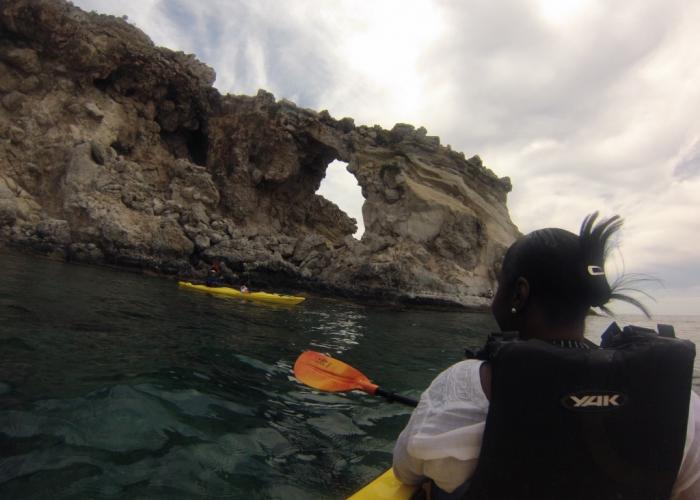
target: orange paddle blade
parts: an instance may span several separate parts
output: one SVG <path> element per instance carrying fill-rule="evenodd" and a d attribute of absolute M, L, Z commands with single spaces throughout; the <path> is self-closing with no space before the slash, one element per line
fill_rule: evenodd
<path fill-rule="evenodd" d="M 370 394 L 374 394 L 377 388 L 366 376 L 354 368 L 336 359 L 314 351 L 306 351 L 301 354 L 294 365 L 294 376 L 305 384 L 320 390 L 332 392 L 341 392 L 353 390 L 361 390 Z"/>

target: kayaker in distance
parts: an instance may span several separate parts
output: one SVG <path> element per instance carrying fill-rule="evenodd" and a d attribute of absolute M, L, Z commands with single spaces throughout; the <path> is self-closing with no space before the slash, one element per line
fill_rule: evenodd
<path fill-rule="evenodd" d="M 249 293 L 249 289 L 248 288 L 244 283 L 240 288 L 241 293 Z"/>
<path fill-rule="evenodd" d="M 586 445 L 556 457 L 553 464 L 542 464 L 540 457 L 563 440 L 566 429 L 554 431 L 537 425 L 539 421 L 558 421 L 536 413 L 541 409 L 529 406 L 527 390 L 520 394 L 492 393 L 492 382 L 501 384 L 493 387 L 509 387 L 502 383 L 507 363 L 503 360 L 497 375 L 493 363 L 472 359 L 453 365 L 436 377 L 421 397 L 418 405 L 395 445 L 393 464 L 395 476 L 405 484 L 416 485 L 432 480 L 433 498 L 486 498 L 474 493 L 477 485 L 485 485 L 481 491 L 489 491 L 488 481 L 503 483 L 490 491 L 511 489 L 506 496 L 488 496 L 490 500 L 547 498 L 558 499 L 584 498 L 597 499 L 619 498 L 627 500 L 651 499 L 700 500 L 700 398 L 690 390 L 690 379 L 674 400 L 678 405 L 663 408 L 649 407 L 649 412 L 658 411 L 662 417 L 650 424 L 639 415 L 625 415 L 625 432 L 615 434 L 634 450 L 633 456 L 616 456 L 606 439 L 606 432 L 621 421 L 609 423 L 619 415 L 607 416 L 625 403 L 624 395 L 576 395 L 572 400 L 589 412 L 580 421 L 593 422 L 573 439 Z M 585 319 L 590 307 L 605 307 L 611 299 L 620 299 L 635 305 L 648 315 L 644 306 L 634 299 L 620 293 L 625 287 L 624 280 L 611 287 L 606 279 L 604 267 L 610 237 L 620 228 L 622 220 L 617 216 L 596 223 L 596 213 L 585 219 L 579 235 L 557 228 L 542 229 L 521 237 L 508 249 L 503 262 L 497 290 L 492 302 L 492 312 L 502 332 L 519 332 L 519 339 L 540 339 L 543 351 L 566 360 L 582 354 L 584 349 L 593 355 L 598 346 L 584 338 Z M 522 413 L 493 415 L 488 409 L 504 399 L 522 401 Z M 627 364 L 617 371 L 591 371 L 590 378 L 605 381 L 609 373 L 623 378 Z M 561 422 L 569 422 L 572 414 L 557 401 L 553 412 L 561 412 Z M 652 474 L 639 473 L 638 460 L 651 465 Z M 572 463 L 573 474 L 557 475 L 556 471 L 566 470 L 567 460 Z M 510 459 L 504 449 L 518 450 L 517 463 Z M 516 436 L 511 443 L 499 441 L 499 427 L 502 435 Z M 658 367 L 645 367 L 647 377 L 654 377 Z M 655 475 L 671 479 L 659 487 Z M 662 386 L 655 391 L 674 392 L 674 387 Z M 694 347 L 687 370 L 691 378 Z M 562 368 L 553 379 L 568 376 Z M 650 485 L 648 489 L 635 490 L 641 483 Z M 632 348 L 621 355 L 636 356 Z M 534 373 L 539 367 L 520 368 Z M 662 457 L 677 456 L 676 463 Z M 510 477 L 522 478 L 509 485 Z M 533 460 L 521 458 L 529 452 Z M 610 348 L 611 358 L 619 353 Z"/>
<path fill-rule="evenodd" d="M 221 272 L 220 265 L 217 261 L 214 261 L 210 267 L 205 283 L 206 286 L 213 287 L 221 286 L 223 283 L 223 277 Z"/>

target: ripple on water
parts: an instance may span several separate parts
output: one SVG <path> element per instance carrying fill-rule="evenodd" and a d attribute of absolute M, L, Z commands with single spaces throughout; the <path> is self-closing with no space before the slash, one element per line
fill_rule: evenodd
<path fill-rule="evenodd" d="M 461 359 L 464 346 L 478 345 L 495 326 L 492 318 L 484 315 L 413 310 L 399 311 L 311 299 L 298 308 L 270 308 L 181 291 L 172 281 L 21 257 L 0 258 L 3 281 L 0 300 L 0 498 L 93 499 L 191 499 L 195 498 L 342 499 L 388 466 L 394 441 L 410 414 L 410 409 L 357 392 L 342 394 L 321 393 L 303 386 L 290 373 L 298 353 L 311 348 L 328 352 L 359 369 L 385 387 L 416 398 L 438 372 Z M 662 322 L 676 323 L 680 335 L 699 340 L 697 318 L 679 323 L 672 318 Z M 608 324 L 592 326 L 599 331 Z"/>
<path fill-rule="evenodd" d="M 322 416 L 307 419 L 307 424 L 315 431 L 329 437 L 342 436 L 361 436 L 365 434 L 359 427 L 357 427 L 351 418 L 341 413 L 330 413 Z"/>

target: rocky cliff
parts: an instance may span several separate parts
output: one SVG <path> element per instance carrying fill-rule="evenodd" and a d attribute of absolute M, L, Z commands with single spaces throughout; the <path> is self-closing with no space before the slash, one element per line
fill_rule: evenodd
<path fill-rule="evenodd" d="M 190 55 L 155 46 L 146 35 L 122 19 L 85 12 L 62 0 L 3 0 L 0 4 L 0 243 L 77 261 L 123 265 L 183 276 L 200 276 L 210 261 L 222 261 L 226 274 L 252 280 L 254 286 L 284 286 L 354 296 L 484 306 L 505 248 L 518 234 L 505 206 L 510 180 L 498 178 L 475 157 L 467 159 L 421 129 L 399 123 L 392 130 L 355 125 L 351 118 L 333 119 L 327 112 L 304 109 L 261 90 L 255 97 L 222 95 L 212 87 L 216 73 Z M 316 194 L 331 160 L 344 160 L 362 188 L 365 232 L 360 241 L 352 237 L 357 223 L 331 202 Z"/>

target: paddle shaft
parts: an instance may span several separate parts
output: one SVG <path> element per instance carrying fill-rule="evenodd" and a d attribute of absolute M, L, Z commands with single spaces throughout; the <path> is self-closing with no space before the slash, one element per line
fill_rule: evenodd
<path fill-rule="evenodd" d="M 373 394 L 380 396 L 384 398 L 389 402 L 397 402 L 409 406 L 416 407 L 419 402 L 414 399 L 399 395 L 389 391 L 387 391 L 379 387 L 377 387 Z"/>

